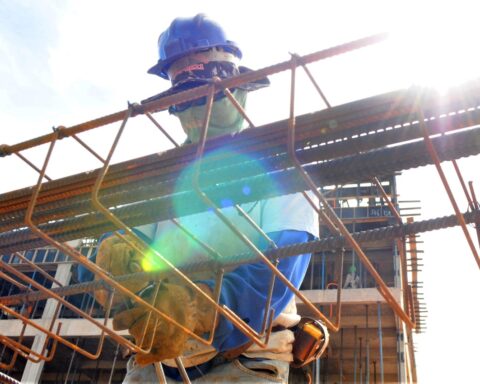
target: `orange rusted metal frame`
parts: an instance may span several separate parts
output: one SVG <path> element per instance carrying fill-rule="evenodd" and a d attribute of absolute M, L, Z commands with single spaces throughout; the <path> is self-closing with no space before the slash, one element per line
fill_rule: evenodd
<path fill-rule="evenodd" d="M 415 324 L 415 313 L 410 309 L 413 309 L 413 303 L 411 295 L 409 295 L 409 290 L 411 288 L 408 282 L 407 265 L 405 243 L 405 238 L 400 239 L 396 238 L 396 243 L 400 259 L 400 264 L 401 287 L 403 295 L 404 305 L 408 310 L 413 323 Z M 375 177 L 372 179 L 381 194 L 383 199 L 385 200 L 390 210 L 399 224 L 402 226 L 403 222 L 400 214 L 384 189 L 377 177 Z"/>
<path fill-rule="evenodd" d="M 150 120 L 164 135 L 174 146 L 178 148 L 180 146 L 171 136 L 153 117 L 149 112 L 145 112 L 145 114 Z"/>
<path fill-rule="evenodd" d="M 174 359 L 174 360 L 179 372 L 181 377 L 182 377 L 183 381 L 184 384 L 190 384 L 191 382 L 182 362 L 181 357 L 178 357 Z"/>
<path fill-rule="evenodd" d="M 224 311 L 218 303 L 220 296 L 220 286 L 216 286 L 214 292 L 215 301 L 170 262 L 162 256 L 159 252 L 152 248 L 136 235 L 134 231 L 109 211 L 99 200 L 99 191 L 104 178 L 108 170 L 109 164 L 132 111 L 131 107 L 127 113 L 115 138 L 109 153 L 99 174 L 92 190 L 92 204 L 109 220 L 119 228 L 124 230 L 127 234 L 135 240 L 134 242 L 130 241 L 127 237 L 117 233 L 126 242 L 140 253 L 144 255 L 148 252 L 155 254 L 169 269 L 169 271 L 177 276 L 197 293 L 205 298 L 210 304 L 214 305 L 216 312 L 209 337 L 207 340 L 182 325 L 166 314 L 155 308 L 155 314 L 158 315 L 201 343 L 207 345 L 211 345 L 214 337 L 214 330 L 216 326 L 216 320 L 219 312 L 223 313 Z M 222 275 L 216 280 L 217 284 L 222 284 Z M 136 300 L 136 302 L 142 305 L 142 300 Z"/>
<path fill-rule="evenodd" d="M 41 171 L 35 165 L 19 152 L 15 152 L 15 155 L 25 162 L 27 164 L 36 171 L 39 172 Z M 44 176 L 46 180 L 51 181 L 52 179 L 45 174 L 45 176 Z"/>
<path fill-rule="evenodd" d="M 159 383 L 160 384 L 167 384 L 167 380 L 163 370 L 162 364 L 160 362 L 157 362 L 153 363 L 155 370 Z"/>
<path fill-rule="evenodd" d="M 456 173 L 462 188 L 466 197 L 470 209 L 474 209 L 474 204 L 471 196 L 470 195 L 465 183 L 461 172 L 457 162 L 454 158 L 452 161 L 451 161 Z"/>
<path fill-rule="evenodd" d="M 141 348 L 131 348 L 136 344 L 131 344 L 128 340 L 118 335 L 119 339 L 117 337 L 116 341 L 123 344 L 135 352 L 145 353 L 149 353 L 153 345 L 155 331 L 151 336 L 151 340 L 150 345 L 146 350 Z M 75 139 L 85 148 L 106 165 L 105 168 L 108 168 L 108 164 L 106 160 L 104 160 L 92 150 L 83 142 L 77 138 Z M 142 334 L 141 340 L 139 345 L 143 345 L 143 343 L 151 316 L 151 312 L 149 312 Z M 63 251 L 74 258 L 80 254 L 73 249 L 68 247 Z M 126 116 L 123 122 L 120 130 L 123 131 L 126 123 L 130 115 L 132 108 L 130 107 Z M 155 302 L 158 291 L 158 285 L 152 301 L 152 303 L 147 303 L 152 309 Z M 48 165 L 48 158 L 53 148 L 53 143 L 52 141 L 51 149 L 46 159 L 43 171 L 44 173 L 47 163 Z M 133 299 L 138 302 L 145 302 L 134 294 L 130 293 L 134 296 Z M 156 330 L 158 322 L 158 317 L 155 317 L 155 324 L 154 329 Z M 125 288 L 117 283 L 113 282 L 117 285 L 122 288 L 120 291 Z M 61 133 L 61 129 L 56 129 L 57 134 Z M 101 279 L 107 283 L 109 282 L 104 277 Z M 114 147 L 117 141 L 118 143 L 119 136 L 115 140 Z M 97 272 L 90 270 L 98 276 Z M 34 212 L 32 207 L 32 209 L 30 213 Z M 171 318 L 167 316 L 168 320 Z M 108 311 L 110 311 L 110 305 Z M 109 317 L 106 315 L 106 319 Z M 102 338 L 103 336 L 103 330 L 102 332 Z M 81 259 L 78 261 L 82 262 Z M 92 264 L 96 266 L 95 264 L 91 263 Z M 88 264 L 86 267 L 88 268 Z M 127 292 L 131 292 L 127 290 Z M 182 328 L 186 329 L 185 327 Z M 110 156 L 111 159 L 111 153 Z"/>
<path fill-rule="evenodd" d="M 301 57 L 301 63 L 306 64 L 321 60 L 384 41 L 387 37 L 387 34 L 383 33 L 369 36 L 306 55 Z M 135 108 L 135 113 L 156 112 L 167 109 L 172 105 L 179 104 L 206 96 L 210 85 L 204 85 L 180 93 L 171 95 L 160 99 L 151 101 Z M 288 60 L 262 69 L 241 74 L 237 76 L 220 80 L 219 88 L 226 89 L 235 88 L 236 86 L 258 80 L 270 75 L 290 69 L 292 61 Z M 62 137 L 66 137 L 123 120 L 127 110 L 124 110 L 70 127 L 62 129 Z M 4 156 L 43 144 L 45 144 L 57 139 L 55 132 L 20 143 L 11 146 L 7 145 L 2 146 Z"/>
<path fill-rule="evenodd" d="M 56 350 L 57 344 L 57 340 L 54 340 L 49 355 L 45 356 L 43 355 L 47 348 L 48 343 L 51 339 L 47 336 L 43 344 L 41 353 L 36 352 L 17 341 L 13 340 L 8 337 L 4 336 L 0 336 L 0 340 L 11 348 L 20 353 L 24 357 L 34 363 L 39 363 L 37 362 L 43 361 L 47 362 L 52 360 L 54 356 Z M 58 303 L 51 321 L 48 331 L 51 332 L 58 315 L 61 305 Z M 22 340 L 27 323 L 23 322 L 23 328 L 21 334 L 20 340 Z M 59 334 L 62 324 L 63 323 L 59 322 L 56 334 Z M 14 311 L 10 309 L 12 312 L 9 313 L 17 317 L 18 314 Z M 37 356 L 37 359 L 30 357 L 31 354 Z"/>
<path fill-rule="evenodd" d="M 22 352 L 15 348 L 12 348 L 8 343 L 4 343 L 6 348 L 7 347 L 11 349 L 12 349 L 14 353 L 10 362 L 10 363 L 6 364 L 4 363 L 0 363 L 0 369 L 2 369 L 8 371 L 13 368 L 16 362 L 18 355 L 20 354 L 24 355 L 23 352 Z M 19 343 L 22 343 L 24 335 L 27 325 L 26 323 L 23 323 L 22 329 L 19 336 L 18 337 L 19 339 Z M 26 307 L 28 311 L 32 311 L 30 306 Z M 2 341 L 3 343 L 3 338 Z"/>
<path fill-rule="evenodd" d="M 338 273 L 337 283 L 334 282 L 327 284 L 326 289 L 329 289 L 329 285 L 330 286 L 336 285 L 337 291 L 337 299 L 335 317 L 335 324 L 340 328 L 341 316 L 341 296 L 343 288 L 343 269 L 345 249 L 341 249 L 341 257 L 339 263 L 340 267 Z M 333 304 L 330 304 L 330 310 L 329 317 L 332 318 L 333 316 Z"/>
<path fill-rule="evenodd" d="M 252 242 L 247 236 L 240 231 L 236 227 L 221 211 L 207 195 L 201 189 L 199 182 L 202 160 L 204 154 L 210 115 L 213 103 L 213 96 L 217 90 L 223 90 L 221 83 L 218 79 L 213 79 L 213 83 L 210 86 L 211 88 L 207 99 L 205 117 L 197 149 L 194 175 L 192 184 L 197 193 L 206 204 L 212 208 L 214 212 L 229 229 L 243 242 L 251 249 L 256 256 L 262 260 L 277 278 L 283 283 L 319 317 L 332 327 L 334 327 L 332 323 L 300 292 Z M 263 344 L 259 339 L 259 334 L 248 326 L 243 330 L 248 332 L 251 339 L 259 345 Z M 237 315 L 232 312 L 232 315 L 237 317 L 240 322 L 241 320 Z M 271 329 L 269 327 L 267 337 Z M 271 321 L 273 316 L 269 317 Z M 304 195 L 308 198 L 308 195 Z"/>
<path fill-rule="evenodd" d="M 423 132 L 424 140 L 427 150 L 434 163 L 440 178 L 451 203 L 455 213 L 458 221 L 462 229 L 468 244 L 471 250 L 477 264 L 480 269 L 480 257 L 471 237 L 464 219 L 449 184 L 445 174 L 440 163 L 440 160 L 437 153 L 435 148 L 429 136 L 428 131 L 425 125 L 425 118 L 422 111 L 418 109 L 419 119 L 419 123 Z"/>
<path fill-rule="evenodd" d="M 67 341 L 56 333 L 51 332 L 30 319 L 22 315 L 17 313 L 0 302 L 0 306 L 3 310 L 15 316 L 24 322 L 32 326 L 55 340 L 59 341 L 69 347 L 74 347 L 73 349 L 85 356 L 91 359 L 96 359 L 100 355 L 104 340 L 105 332 L 112 334 L 114 332 L 110 330 L 106 326 L 113 298 L 113 292 L 111 294 L 106 311 L 105 321 L 103 325 L 88 314 L 80 310 L 60 296 L 56 294 L 39 283 L 18 271 L 14 268 L 5 263 L 0 261 L 2 263 L 2 267 L 19 278 L 27 282 L 37 289 L 43 292 L 79 315 L 93 323 L 102 329 L 102 333 L 97 352 L 93 354 Z M 51 320 L 55 321 L 55 317 Z M 114 334 L 112 337 L 117 335 Z"/>
<path fill-rule="evenodd" d="M 98 198 L 98 193 L 103 179 L 107 171 L 109 162 L 128 119 L 130 115 L 127 115 L 115 139 L 110 152 L 105 162 L 102 171 L 98 177 L 92 192 L 92 200 L 95 206 L 111 221 L 118 227 L 126 231 L 129 235 L 134 237 L 142 246 L 140 248 L 123 236 L 124 240 L 139 251 L 145 253 L 141 248 L 147 249 L 148 245 L 143 243 L 143 241 L 137 237 L 133 231 L 117 218 L 105 207 L 101 204 Z M 224 309 L 218 305 L 222 280 L 222 275 L 217 276 L 217 282 L 214 294 L 215 300 L 213 300 L 195 285 L 195 284 L 172 265 L 157 252 L 151 249 L 149 250 L 154 253 L 191 287 L 215 305 L 216 311 L 215 317 L 212 326 L 209 339 L 201 342 L 209 344 L 213 343 L 214 331 L 216 324 L 216 320 L 219 311 L 229 318 L 235 326 L 238 324 L 238 317 L 231 317 L 229 312 L 223 313 Z M 187 233 L 188 233 L 177 220 L 175 224 L 183 229 Z M 270 312 L 269 322 L 273 321 L 273 312 Z M 189 335 L 200 340 L 204 340 L 193 334 L 189 333 Z M 273 293 L 273 280 L 269 291 Z M 242 109 L 241 114 L 246 115 Z M 236 106 L 241 109 L 237 102 Z M 242 324 L 241 327 L 245 328 L 245 325 Z M 268 306 L 270 301 L 266 301 Z M 197 243 L 200 240 L 196 239 Z M 163 129 L 160 130 L 165 133 Z"/>
<path fill-rule="evenodd" d="M 292 57 L 291 74 L 292 78 L 289 126 L 289 149 L 288 147 L 290 157 L 295 167 L 306 183 L 319 200 L 322 205 L 323 209 L 318 209 L 311 199 L 307 199 L 317 211 L 321 218 L 324 221 L 337 232 L 339 231 L 345 238 L 350 247 L 356 252 L 361 262 L 370 273 L 378 285 L 377 289 L 392 309 L 402 320 L 410 328 L 414 328 L 415 324 L 411 320 L 407 313 L 403 309 L 396 300 L 379 274 L 359 245 L 354 239 L 321 192 L 317 188 L 313 181 L 303 168 L 296 156 L 295 151 L 295 117 L 294 113 L 295 75 L 295 70 L 298 65 L 298 57 L 294 55 Z"/>
<path fill-rule="evenodd" d="M 266 257 L 251 241 L 247 236 L 243 233 L 228 219 L 208 196 L 202 190 L 199 182 L 203 158 L 212 108 L 213 104 L 213 99 L 217 89 L 217 84 L 221 81 L 215 77 L 210 87 L 206 103 L 206 107 L 205 114 L 197 149 L 194 166 L 194 173 L 192 179 L 192 184 L 195 191 L 205 204 L 212 208 L 214 212 L 227 227 L 258 256 L 268 261 L 268 265 L 273 271 L 266 302 L 261 332 L 257 332 L 246 323 L 239 316 L 226 306 L 222 306 L 228 315 L 226 317 L 243 333 L 259 346 L 265 349 L 271 332 L 271 327 L 274 316 L 274 309 L 272 308 L 268 311 L 273 293 L 274 279 L 276 272 L 280 273 L 276 267 L 277 263 L 273 264 Z M 245 218 L 269 241 L 271 241 L 251 218 L 236 204 L 236 208 L 241 214 Z M 243 109 L 237 102 L 233 102 L 234 96 L 230 100 L 235 108 L 244 116 L 247 116 Z M 247 119 L 251 125 L 250 119 Z"/>
<path fill-rule="evenodd" d="M 188 229 L 181 225 L 177 219 L 170 220 L 176 225 L 188 236 L 206 250 L 206 252 L 214 258 L 216 264 L 219 265 L 218 263 L 221 258 L 220 253 L 209 246 L 209 245 L 199 239 L 192 233 Z M 273 248 L 277 248 L 276 244 L 268 237 L 265 233 L 250 217 L 239 205 L 235 205 L 235 207 L 239 213 L 241 215 L 262 235 Z M 265 313 L 267 313 L 270 307 L 271 297 L 270 291 L 272 293 L 274 282 L 274 276 L 272 276 L 267 297 L 270 298 L 266 301 L 265 308 Z M 261 331 L 258 333 L 262 336 L 267 328 L 267 316 L 265 316 L 262 324 Z M 214 292 L 214 297 L 219 297 L 215 300 L 218 304 L 219 299 L 221 284 L 216 285 L 218 288 L 218 296 Z M 273 318 L 273 311 L 270 311 L 269 319 Z M 279 261 L 277 259 L 274 264 L 277 266 Z M 221 269 L 221 273 L 223 277 L 223 269 Z M 215 317 L 219 314 L 216 312 Z M 216 320 L 212 324 L 216 324 Z M 268 337 L 266 341 L 268 343 Z M 218 271 L 217 274 L 218 277 Z"/>
<path fill-rule="evenodd" d="M 35 187 L 26 213 L 25 222 L 32 231 L 48 243 L 74 259 L 74 260 L 83 265 L 98 277 L 114 288 L 106 310 L 107 315 L 109 314 L 115 290 L 144 305 L 155 312 L 159 312 L 153 305 L 143 300 L 107 275 L 103 270 L 69 245 L 60 243 L 39 229 L 32 221 L 32 216 L 34 209 L 41 187 L 43 177 L 56 141 L 55 139 L 51 143 L 44 162 L 36 187 Z M 106 333 L 114 340 L 135 352 L 144 353 L 149 353 L 151 346 L 147 350 L 140 348 L 135 344 L 110 329 L 106 326 L 107 316 L 103 325 L 88 314 L 73 305 L 44 287 L 34 282 L 33 283 L 37 284 L 37 288 L 45 293 L 49 296 L 61 302 L 75 313 L 80 316 L 89 321 L 101 329 L 101 344 L 102 343 Z M 87 357 L 93 359 L 97 359 L 101 351 L 100 348 L 96 354 L 92 354 L 71 343 L 59 336 L 47 332 L 43 328 L 41 330 Z"/>
<path fill-rule="evenodd" d="M 211 89 L 207 99 L 205 117 L 197 150 L 193 183 L 194 188 L 197 193 L 207 205 L 213 208 L 214 212 L 230 230 L 252 250 L 272 271 L 274 276 L 278 277 L 298 297 L 319 317 L 329 325 L 334 325 L 297 289 L 293 285 L 250 240 L 247 236 L 237 229 L 235 226 L 208 197 L 200 188 L 199 182 L 201 167 L 201 163 L 204 153 L 211 110 L 213 103 L 213 96 L 219 88 L 220 82 L 218 79 L 214 79 Z M 256 344 L 261 345 L 260 336 L 257 332 L 247 326 L 244 329 Z M 269 296 L 267 301 L 271 300 L 271 296 L 272 292 L 269 292 Z M 273 312 L 270 316 L 270 323 L 273 318 Z M 267 338 L 271 330 L 270 326 L 267 334 Z M 240 320 L 237 315 L 232 312 L 232 314 Z M 233 105 L 238 108 L 238 105 L 234 103 Z M 304 194 L 308 200 L 308 195 Z"/>
<path fill-rule="evenodd" d="M 303 169 L 301 164 L 296 156 L 295 149 L 295 101 L 296 79 L 296 71 L 299 61 L 298 55 L 292 53 L 290 70 L 291 74 L 290 95 L 290 104 L 287 139 L 287 149 L 290 161 L 306 183 L 312 193 L 317 197 L 318 201 L 321 201 L 320 193 L 315 184 L 306 173 Z M 328 328 L 335 332 L 340 329 L 341 319 L 341 300 L 342 284 L 337 285 L 337 293 L 336 316 L 335 323 L 333 323 L 311 303 L 312 309 L 315 308 L 314 312 L 318 317 L 324 321 Z M 340 234 L 334 223 L 312 199 L 306 192 L 303 192 L 303 196 L 317 213 L 319 219 L 325 223 L 332 233 Z M 309 71 L 305 64 L 301 64 L 322 98 L 326 103 L 327 107 L 330 105 L 320 88 Z M 342 248 L 342 276 L 343 274 L 343 259 L 344 251 Z M 324 199 L 326 198 L 322 195 Z"/>
<path fill-rule="evenodd" d="M 471 180 L 469 183 L 469 187 L 472 199 L 473 206 L 472 207 L 473 210 L 480 210 L 480 205 L 476 197 L 475 191 L 473 186 L 473 182 Z M 475 228 L 477 233 L 477 238 L 480 245 L 480 221 L 477 221 L 475 224 Z"/>
<path fill-rule="evenodd" d="M 57 341 L 54 342 L 48 356 L 45 356 L 35 351 L 16 341 L 11 339 L 4 336 L 0 336 L 0 342 L 5 344 L 9 348 L 13 350 L 16 355 L 20 355 L 26 359 L 34 363 L 37 363 L 41 361 L 48 362 L 52 360 L 56 351 Z M 49 339 L 47 338 L 42 348 L 42 353 L 44 352 L 47 346 Z M 29 355 L 33 355 L 38 357 L 36 360 Z M 60 327 L 56 330 L 59 332 Z"/>
<path fill-rule="evenodd" d="M 248 122 L 249 126 L 249 128 L 255 128 L 255 126 L 244 109 L 238 102 L 228 88 L 224 88 L 226 89 L 223 89 L 223 92 L 229 100 L 240 113 L 244 119 Z"/>
<path fill-rule="evenodd" d="M 41 181 L 46 178 L 45 171 L 54 145 L 59 136 L 59 132 L 64 137 L 70 135 L 72 135 L 80 144 L 88 149 L 86 145 L 79 139 L 74 134 L 93 128 L 95 124 L 99 124 L 97 126 L 103 125 L 114 121 L 108 121 L 108 119 L 116 115 L 115 119 L 118 118 L 124 113 L 118 113 L 94 121 L 85 123 L 79 130 L 65 128 L 58 129 L 52 134 L 23 143 L 16 148 L 12 147 L 8 147 L 6 152 L 3 154 L 15 153 L 20 150 L 44 143 L 49 142 L 51 143 L 49 150 L 47 154 L 43 169 L 40 171 L 40 175 L 38 183 L 28 207 L 25 221 L 32 231 L 49 243 L 53 245 L 79 262 L 84 265 L 96 275 L 103 279 L 108 284 L 112 286 L 122 293 L 128 296 L 144 307 L 148 308 L 152 311 L 156 312 L 156 315 L 163 315 L 158 310 L 141 299 L 132 294 L 120 284 L 116 283 L 100 270 L 93 263 L 89 263 L 86 258 L 74 249 L 65 244 L 60 244 L 45 233 L 42 232 L 31 220 L 36 201 L 41 187 Z M 372 36 L 371 38 L 363 39 L 342 46 L 331 48 L 331 49 L 314 54 L 308 56 L 308 60 L 314 61 L 350 50 L 355 49 L 361 46 L 373 43 L 384 38 L 383 36 Z M 227 308 L 217 307 L 221 312 L 241 329 L 245 333 L 249 336 L 250 332 L 249 327 L 242 323 L 236 314 Z M 201 89 L 192 90 L 191 95 L 187 92 L 183 95 L 178 96 L 179 100 L 190 97 L 188 100 L 197 98 L 196 93 L 201 91 Z M 75 312 L 88 320 L 94 320 L 84 313 L 76 308 L 70 308 Z M 265 69 L 266 72 L 270 71 L 277 72 L 281 70 L 281 65 L 270 67 Z M 204 294 L 206 299 L 211 301 L 213 305 L 217 305 L 212 299 L 192 283 L 199 292 L 200 294 Z M 49 295 L 59 301 L 59 305 L 63 301 L 64 304 L 69 304 L 60 297 L 50 293 Z M 158 102 L 151 103 L 152 110 L 158 110 Z M 263 71 L 257 71 L 259 72 L 254 74 L 260 78 L 265 76 L 266 74 L 260 73 Z M 46 332 L 45 333 L 53 338 L 57 341 L 57 335 Z M 175 101 L 161 100 L 168 105 L 171 104 L 175 104 Z M 103 343 L 104 332 L 108 331 L 100 326 L 102 330 L 102 341 Z M 238 82 L 241 83 L 251 80 L 240 80 L 241 76 L 239 76 Z M 257 338 L 256 342 L 260 345 L 265 345 Z M 135 351 L 145 353 L 145 350 L 138 349 Z M 184 332 L 186 330 L 191 336 L 196 337 L 183 327 Z M 98 159 L 103 160 L 95 153 L 91 151 Z M 273 268 L 273 272 L 277 271 L 281 275 L 274 265 Z M 138 249 L 138 245 L 132 243 L 130 244 Z M 172 321 L 168 317 L 163 316 L 167 321 Z M 147 110 L 142 107 L 142 114 Z M 110 305 L 113 298 L 114 290 L 110 301 Z M 81 349 L 73 348 L 81 353 Z M 270 322 L 273 318 L 273 313 L 270 317 Z M 269 260 L 264 256 L 265 260 L 269 263 Z M 85 351 L 84 351 L 86 355 L 92 355 Z M 126 341 L 120 338 L 119 342 Z M 252 127 L 253 124 L 247 119 Z M 188 284 L 189 279 L 185 277 Z M 111 334 L 110 335 L 115 339 L 116 337 Z M 205 88 L 205 92 L 210 89 Z M 131 108 L 129 108 L 129 113 L 130 115 Z M 248 79 L 249 75 L 244 77 Z M 172 99 L 175 100 L 175 94 Z M 129 346 L 130 342 L 125 344 Z M 142 244 L 143 248 L 146 244 Z M 227 97 L 229 97 L 228 92 L 227 93 Z M 290 282 L 286 279 L 288 284 Z M 97 326 L 101 324 L 96 323 Z M 210 102 L 210 108 L 211 106 L 211 100 Z M 37 287 L 39 289 L 43 288 Z"/>
<path fill-rule="evenodd" d="M 18 354 L 21 353 L 26 358 L 35 363 L 41 361 L 51 361 L 56 349 L 56 341 L 54 341 L 54 345 L 49 356 L 43 356 L 50 338 L 47 337 L 44 343 L 41 354 L 39 354 L 29 349 L 21 343 L 22 343 L 23 338 L 26 327 L 26 323 L 23 323 L 22 331 L 19 336 L 19 342 L 11 339 L 5 336 L 0 336 L 1 342 L 7 345 L 15 351 L 11 362 L 7 365 L 0 363 L 0 367 L 7 368 L 14 365 Z M 24 256 L 17 252 L 16 256 L 30 265 L 33 269 L 37 271 L 49 280 L 61 286 L 62 284 L 55 279 L 42 269 L 24 257 Z M 22 289 L 28 289 L 24 285 L 18 282 L 3 272 L 0 271 L 0 276 Z M 51 331 L 60 309 L 60 303 L 58 303 L 51 321 L 50 330 Z M 0 260 L 1 268 L 8 270 L 12 273 L 12 270 L 17 270 Z M 37 360 L 30 357 L 30 353 L 39 357 Z M 21 348 L 17 347 L 21 345 Z M 61 323 L 59 327 L 60 330 Z"/>

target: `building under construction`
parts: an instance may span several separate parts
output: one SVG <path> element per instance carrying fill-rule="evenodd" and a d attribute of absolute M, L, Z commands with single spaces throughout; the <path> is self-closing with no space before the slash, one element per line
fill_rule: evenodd
<path fill-rule="evenodd" d="M 266 262 L 276 279 L 283 280 L 274 260 L 311 252 L 313 257 L 300 290 L 292 287 L 300 315 L 319 320 L 328 330 L 304 366 L 295 369 L 291 381 L 309 380 L 316 383 L 417 382 L 413 333 L 424 331 L 426 310 L 421 293 L 421 232 L 480 222 L 480 212 L 472 184 L 464 186 L 470 204 L 468 212 L 460 212 L 442 170 L 442 162 L 455 160 L 480 153 L 480 83 L 471 83 L 442 96 L 424 89 L 401 90 L 337 106 L 306 115 L 295 116 L 293 95 L 289 119 L 243 131 L 234 137 L 224 136 L 181 147 L 172 142 L 173 149 L 116 164 L 109 163 L 129 119 L 144 114 L 171 141 L 168 131 L 155 120 L 154 114 L 186 101 L 225 92 L 238 85 L 288 70 L 292 73 L 292 90 L 295 86 L 295 72 L 304 71 L 324 98 L 307 64 L 376 42 L 382 37 L 374 36 L 258 70 L 161 98 L 153 98 L 122 111 L 72 127 L 58 127 L 53 133 L 21 143 L 0 146 L 0 157 L 14 156 L 38 172 L 38 179 L 32 186 L 0 195 L 1 316 L 0 327 L 2 382 L 122 383 L 129 354 L 143 352 L 126 331 L 113 331 L 111 306 L 99 306 L 92 294 L 95 290 L 108 288 L 112 299 L 129 279 L 142 278 L 157 282 L 172 274 L 190 277 L 200 272 L 219 271 L 254 261 Z M 261 251 L 252 246 L 250 252 L 220 259 L 207 252 L 205 258 L 185 261 L 169 268 L 115 278 L 87 260 L 96 250 L 98 237 L 109 231 L 128 231 L 141 225 L 175 218 L 171 205 L 177 194 L 189 201 L 187 215 L 221 207 L 222 197 L 229 196 L 235 206 L 287 194 L 309 191 L 321 202 L 316 208 L 319 217 L 318 240 Z M 401 201 L 397 192 L 397 178 L 403 171 L 434 163 L 451 198 L 455 215 L 420 221 L 414 220 L 420 208 L 417 201 Z M 88 151 L 103 164 L 100 168 L 54 180 L 48 178 L 48 163 L 60 139 L 77 141 L 80 150 Z M 81 133 L 113 122 L 120 127 L 105 159 L 82 140 Z M 260 346 L 272 330 L 267 324 L 263 331 L 253 330 L 216 300 L 211 305 Z M 33 164 L 21 152 L 40 145 L 49 147 L 43 164 Z M 174 186 L 185 167 L 194 164 L 194 182 L 180 190 Z M 78 279 L 78 265 L 86 266 L 99 278 L 83 284 Z M 131 299 L 146 307 L 155 318 L 164 315 L 133 293 Z M 221 161 L 204 156 L 226 146 L 230 151 L 219 154 Z M 180 358 L 175 360 L 185 382 L 189 382 Z M 475 259 L 480 264 L 475 245 L 465 229 Z M 269 188 L 273 179 L 282 189 Z M 263 167 L 256 167 L 253 160 L 261 159 Z M 241 239 L 241 230 L 231 229 Z M 242 188 L 248 180 L 248 193 Z"/>

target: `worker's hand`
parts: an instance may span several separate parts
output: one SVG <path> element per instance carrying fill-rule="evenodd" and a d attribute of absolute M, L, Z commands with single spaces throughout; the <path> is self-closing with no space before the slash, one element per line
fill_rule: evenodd
<path fill-rule="evenodd" d="M 114 276 L 119 276 L 142 271 L 141 262 L 141 254 L 120 238 L 116 236 L 112 236 L 102 241 L 98 249 L 96 259 L 96 264 L 109 273 Z M 146 287 L 149 282 L 141 281 L 129 281 L 121 284 L 128 289 L 135 293 Z M 105 290 L 97 290 L 94 294 L 97 301 L 104 307 L 108 299 L 109 292 Z M 116 292 L 113 299 L 113 306 L 124 300 L 126 296 Z M 96 280 L 100 278 L 95 277 Z"/>
<path fill-rule="evenodd" d="M 128 329 L 130 334 L 134 336 L 136 344 L 143 349 L 147 349 L 151 346 L 150 353 L 136 353 L 136 362 L 143 366 L 151 363 L 181 356 L 189 335 L 179 327 L 160 316 L 155 315 L 137 304 L 133 309 L 123 311 L 115 315 L 113 321 L 113 330 L 119 330 Z M 214 306 L 205 299 L 202 295 L 195 292 L 192 288 L 174 284 L 162 283 L 158 291 L 157 297 L 153 305 L 159 310 L 189 330 L 199 335 L 211 330 L 213 325 L 215 312 Z M 143 297 L 145 301 L 152 303 L 156 288 L 147 289 Z M 207 295 L 212 296 L 209 287 L 203 284 L 197 284 Z"/>

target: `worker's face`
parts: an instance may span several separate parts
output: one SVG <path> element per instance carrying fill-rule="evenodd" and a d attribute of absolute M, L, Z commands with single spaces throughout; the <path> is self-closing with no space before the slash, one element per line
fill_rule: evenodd
<path fill-rule="evenodd" d="M 242 115 L 230 101 L 226 96 L 214 101 L 211 112 L 207 136 L 211 137 L 240 132 L 243 127 L 244 119 Z M 194 143 L 198 142 L 204 122 L 206 109 L 206 104 L 199 106 L 192 106 L 180 112 L 173 112 L 180 120 L 182 127 L 190 141 Z M 233 95 L 241 106 L 245 109 L 247 95 L 247 91 L 240 89 L 235 89 Z"/>

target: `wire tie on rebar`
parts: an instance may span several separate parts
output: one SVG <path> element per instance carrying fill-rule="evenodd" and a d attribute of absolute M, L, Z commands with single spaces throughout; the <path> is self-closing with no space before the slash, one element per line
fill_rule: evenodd
<path fill-rule="evenodd" d="M 11 154 L 10 146 L 6 144 L 1 144 L 0 147 L 0 157 L 3 157 Z"/>
<path fill-rule="evenodd" d="M 132 102 L 127 101 L 128 108 L 132 111 L 131 112 L 130 116 L 133 117 L 137 116 L 138 115 L 144 114 L 144 109 L 142 105 L 137 102 Z"/>
<path fill-rule="evenodd" d="M 66 133 L 66 127 L 64 126 L 60 126 L 56 127 L 52 127 L 52 131 L 57 134 L 57 139 L 60 140 L 68 136 Z"/>

